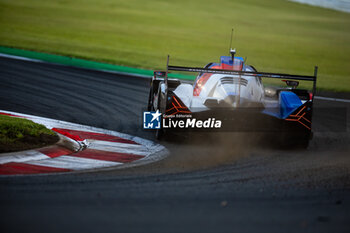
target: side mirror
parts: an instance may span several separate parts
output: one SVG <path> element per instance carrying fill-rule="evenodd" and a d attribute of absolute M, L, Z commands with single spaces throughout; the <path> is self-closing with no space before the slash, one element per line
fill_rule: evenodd
<path fill-rule="evenodd" d="M 286 83 L 287 86 L 292 87 L 292 89 L 294 89 L 299 85 L 299 81 L 284 80 L 281 80 Z"/>

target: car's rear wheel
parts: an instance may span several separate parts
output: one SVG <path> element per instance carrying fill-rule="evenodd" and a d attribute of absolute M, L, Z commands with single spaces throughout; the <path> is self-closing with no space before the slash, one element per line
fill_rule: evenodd
<path fill-rule="evenodd" d="M 153 100 L 152 103 L 154 103 L 154 98 L 157 102 L 156 107 L 155 109 L 154 104 L 152 104 L 152 111 L 155 111 L 160 110 L 158 111 L 162 113 L 162 111 L 161 107 L 164 102 L 162 101 L 164 101 L 161 94 L 161 85 L 159 85 L 157 94 L 155 95 Z M 156 139 L 160 140 L 164 139 L 165 132 L 163 128 L 159 128 L 161 129 L 156 129 L 156 134 L 155 132 Z"/>
<path fill-rule="evenodd" d="M 147 110 L 149 111 L 153 111 L 153 106 L 152 108 L 153 104 L 154 96 L 153 84 L 150 89 L 149 95 L 148 102 Z"/>

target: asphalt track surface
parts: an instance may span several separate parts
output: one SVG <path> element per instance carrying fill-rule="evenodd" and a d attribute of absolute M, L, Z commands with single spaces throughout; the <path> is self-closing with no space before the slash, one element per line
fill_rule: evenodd
<path fill-rule="evenodd" d="M 7 177 L 0 177 L 0 220 L 1 232 L 223 232 L 350 232 L 350 182 L 349 125 L 344 126 L 344 119 L 327 108 L 322 114 L 314 115 L 315 135 L 307 150 L 281 150 L 273 148 L 254 148 L 241 139 L 234 138 L 236 143 L 226 143 L 232 139 L 223 135 L 224 142 L 164 143 L 171 152 L 169 157 L 162 161 L 149 165 L 123 170 L 101 171 L 85 174 L 50 175 Z M 127 133 L 154 140 L 153 132 L 141 130 L 141 116 L 147 101 L 148 91 L 148 80 L 144 79 L 56 65 L 0 58 L 0 109 L 58 119 Z M 316 100 L 315 105 L 319 107 L 340 107 L 347 111 L 350 103 L 344 103 Z"/>

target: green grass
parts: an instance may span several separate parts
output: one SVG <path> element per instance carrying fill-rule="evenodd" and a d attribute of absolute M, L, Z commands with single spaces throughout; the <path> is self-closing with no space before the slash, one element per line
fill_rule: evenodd
<path fill-rule="evenodd" d="M 44 126 L 33 122 L 29 120 L 25 119 L 12 117 L 8 116 L 0 115 L 0 152 L 6 152 L 34 148 L 43 145 L 45 145 L 56 138 L 58 139 L 55 133 Z"/>
<path fill-rule="evenodd" d="M 319 65 L 319 75 L 318 88 L 327 90 L 350 91 L 350 14 L 291 2 L 284 0 L 194 0 L 190 1 L 132 0 L 125 1 L 117 0 L 49 0 L 0 0 L 0 45 L 78 57 L 121 65 L 154 69 L 164 68 L 167 54 L 171 54 L 171 64 L 203 66 L 210 61 L 218 61 L 219 56 L 227 54 L 230 40 L 231 27 L 235 28 L 233 47 L 237 47 L 238 55 L 248 58 L 247 63 L 254 65 L 259 71 L 282 72 L 312 75 L 314 65 Z"/>

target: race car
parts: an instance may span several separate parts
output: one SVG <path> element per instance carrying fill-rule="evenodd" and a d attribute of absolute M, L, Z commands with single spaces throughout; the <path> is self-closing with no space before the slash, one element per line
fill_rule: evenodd
<path fill-rule="evenodd" d="M 225 131 L 276 132 L 280 133 L 279 138 L 286 142 L 307 146 L 312 133 L 311 132 L 313 98 L 316 90 L 317 65 L 312 76 L 283 74 L 278 73 L 258 72 L 252 65 L 247 65 L 242 57 L 236 57 L 236 49 L 230 49 L 231 56 L 221 56 L 220 63 L 209 63 L 204 68 L 175 66 L 170 66 L 168 58 L 166 71 L 155 71 L 151 82 L 148 103 L 148 111 L 160 111 L 163 116 L 163 128 L 157 129 L 156 136 L 159 140 L 169 131 L 176 131 L 180 128 L 166 126 L 166 122 L 188 118 L 187 114 L 196 119 L 214 119 L 221 122 L 219 129 L 207 127 L 203 130 Z M 196 79 L 192 82 L 167 77 L 170 71 L 198 72 Z M 267 87 L 262 83 L 265 78 L 280 79 L 285 82 L 286 88 Z M 313 81 L 312 91 L 297 88 L 300 81 Z M 187 127 L 181 127 L 182 131 L 198 131 L 198 127 L 192 121 Z M 174 120 L 173 116 L 181 116 Z"/>

